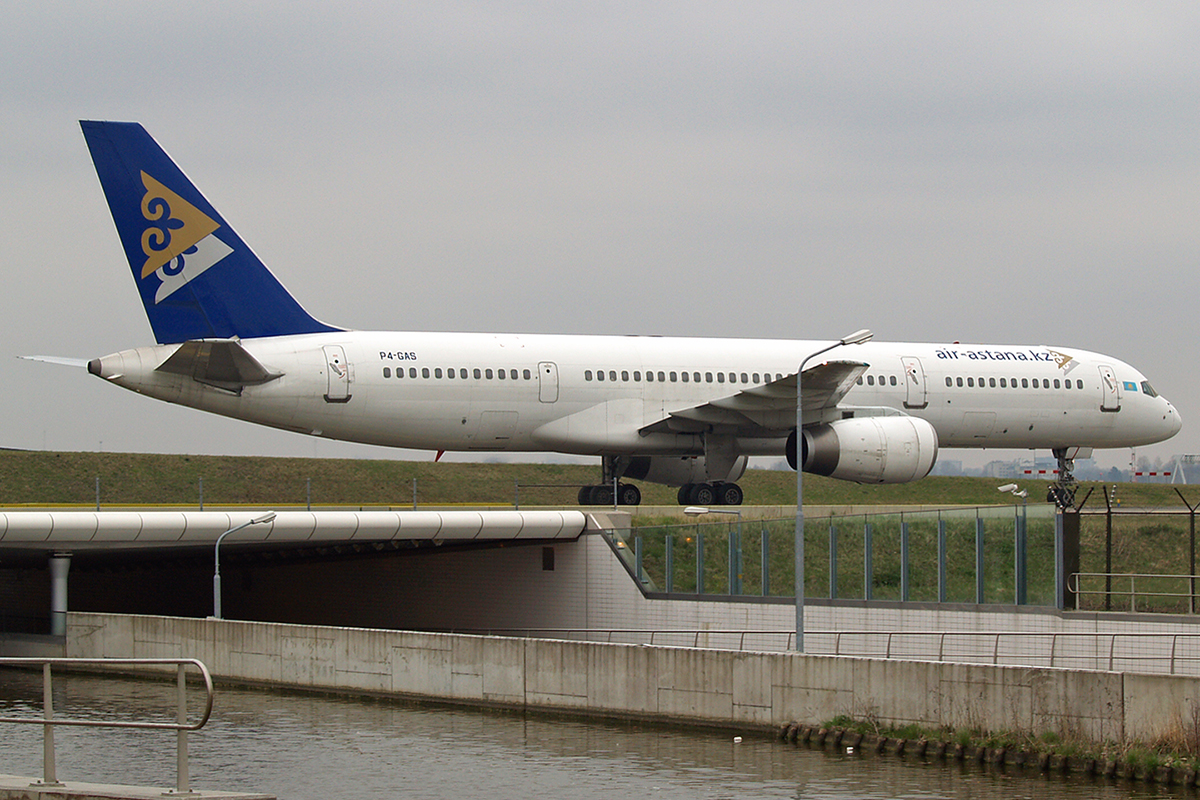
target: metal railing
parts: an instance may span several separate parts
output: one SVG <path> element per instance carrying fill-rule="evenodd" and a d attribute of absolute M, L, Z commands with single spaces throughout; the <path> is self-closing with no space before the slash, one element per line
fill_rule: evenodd
<path fill-rule="evenodd" d="M 1034 666 L 1159 674 L 1200 675 L 1200 633 L 972 631 L 946 631 L 810 630 L 805 632 L 805 654 L 1014 666 Z M 748 639 L 753 651 L 792 651 L 794 644 L 795 630 L 769 629 L 637 629 L 529 628 L 456 630 L 451 633 L 545 638 L 618 644 L 639 644 L 746 651 Z"/>
<path fill-rule="evenodd" d="M 1081 573 L 1069 575 L 1069 589 L 1080 597 L 1089 596 L 1104 597 L 1106 609 L 1110 607 L 1112 598 L 1128 596 L 1130 612 L 1138 612 L 1137 601 L 1139 597 L 1147 601 L 1151 598 L 1168 599 L 1175 601 L 1187 600 L 1188 613 L 1196 613 L 1197 596 L 1197 586 L 1200 576 L 1185 574 L 1115 573 Z M 1186 585 L 1184 591 L 1162 591 L 1162 584 L 1182 581 Z M 1099 589 L 1083 589 L 1084 582 L 1091 580 L 1104 581 L 1104 587 Z M 1113 588 L 1113 581 L 1128 582 L 1128 589 Z M 1137 588 L 1140 581 L 1143 588 Z"/>
<path fill-rule="evenodd" d="M 59 725 L 104 728 L 126 728 L 160 730 L 173 730 L 177 732 L 177 758 L 176 793 L 189 794 L 189 781 L 187 732 L 201 729 L 211 717 L 214 690 L 211 676 L 206 666 L 197 659 L 160 658 L 116 659 L 49 658 L 6 658 L 0 658 L 0 667 L 41 667 L 43 676 L 43 716 L 39 718 L 11 717 L 0 717 L 0 723 L 39 724 L 43 726 L 43 780 L 35 786 L 63 786 L 57 779 L 54 743 L 54 727 Z M 148 722 L 108 720 L 55 718 L 53 708 L 52 670 L 53 666 L 70 667 L 100 667 L 109 668 L 118 666 L 149 667 L 175 666 L 177 689 L 177 722 Z M 204 711 L 199 720 L 193 723 L 187 721 L 188 713 L 186 695 L 187 669 L 190 665 L 196 667 L 204 683 L 206 694 Z"/>

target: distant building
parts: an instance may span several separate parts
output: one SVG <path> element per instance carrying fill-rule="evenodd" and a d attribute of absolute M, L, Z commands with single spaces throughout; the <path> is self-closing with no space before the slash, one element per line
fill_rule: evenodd
<path fill-rule="evenodd" d="M 935 463 L 933 468 L 930 474 L 938 476 L 961 476 L 964 474 L 962 460 L 955 460 L 939 458 Z"/>

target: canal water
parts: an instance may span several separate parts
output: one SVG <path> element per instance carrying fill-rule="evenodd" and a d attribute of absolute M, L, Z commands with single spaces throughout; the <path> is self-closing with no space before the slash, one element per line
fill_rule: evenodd
<path fill-rule="evenodd" d="M 286 800 L 327 800 L 331 798 L 488 798 L 492 800 L 649 797 L 700 800 L 707 798 L 883 798 L 1003 800 L 1017 799 L 1195 797 L 1187 790 L 1081 778 L 1067 779 L 892 757 L 811 751 L 751 732 L 707 730 L 362 699 L 219 688 L 210 724 L 190 737 L 192 789 L 262 791 Z M 58 779 L 174 787 L 175 736 L 172 732 L 59 728 L 56 732 Z M 173 721 L 173 684 L 68 675 L 54 680 L 56 716 Z M 42 768 L 41 725 L 0 725 L 0 773 L 40 777 Z M 0 670 L 0 716 L 35 716 L 41 713 L 41 674 Z"/>

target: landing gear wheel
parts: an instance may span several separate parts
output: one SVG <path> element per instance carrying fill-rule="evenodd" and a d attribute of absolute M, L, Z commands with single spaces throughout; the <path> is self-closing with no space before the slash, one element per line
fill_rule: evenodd
<path fill-rule="evenodd" d="M 677 494 L 677 503 L 684 506 L 690 504 L 690 495 L 694 484 L 684 484 L 679 487 Z"/>
<path fill-rule="evenodd" d="M 707 506 L 716 504 L 717 498 L 717 493 L 712 484 L 702 483 L 700 484 L 693 484 L 689 494 L 691 503 L 702 506 Z"/>
<path fill-rule="evenodd" d="M 590 486 L 581 486 L 578 492 L 577 499 L 578 505 L 582 506 L 591 505 L 591 493 L 594 487 Z"/>
<path fill-rule="evenodd" d="M 591 496 L 591 505 L 605 506 L 612 505 L 613 501 L 613 491 L 612 487 L 604 485 L 599 485 L 590 488 L 592 489 Z"/>
<path fill-rule="evenodd" d="M 636 485 L 630 484 L 620 484 L 618 487 L 618 493 L 619 505 L 632 506 L 640 506 L 641 498 L 640 490 Z"/>
<path fill-rule="evenodd" d="M 738 506 L 743 503 L 744 496 L 742 491 L 736 483 L 720 483 L 716 485 L 716 502 L 721 505 Z"/>

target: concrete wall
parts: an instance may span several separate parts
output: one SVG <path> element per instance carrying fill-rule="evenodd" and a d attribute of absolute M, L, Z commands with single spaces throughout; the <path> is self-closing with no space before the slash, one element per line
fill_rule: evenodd
<path fill-rule="evenodd" d="M 401 695 L 460 702 L 681 720 L 738 727 L 767 727 L 793 720 L 816 724 L 841 714 L 879 719 L 882 723 L 1050 731 L 1118 741 L 1128 737 L 1151 738 L 1187 721 L 1200 703 L 1200 679 L 1118 673 L 632 645 L 172 618 L 74 613 L 69 615 L 65 654 L 72 657 L 193 657 L 204 661 L 218 678 L 289 687 Z"/>

